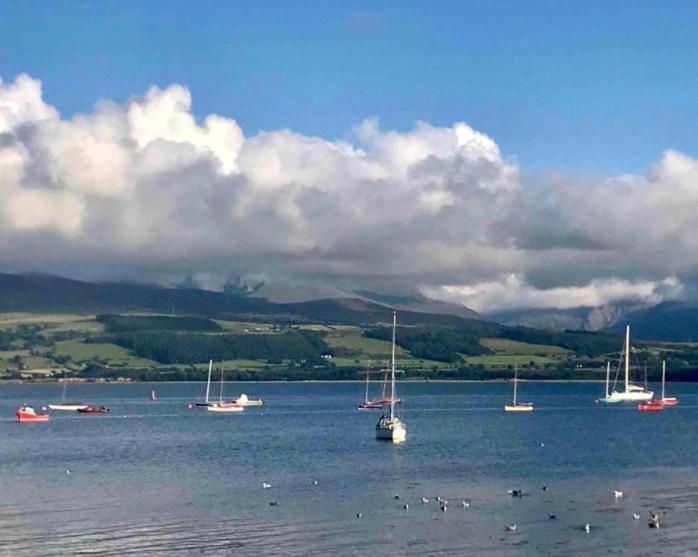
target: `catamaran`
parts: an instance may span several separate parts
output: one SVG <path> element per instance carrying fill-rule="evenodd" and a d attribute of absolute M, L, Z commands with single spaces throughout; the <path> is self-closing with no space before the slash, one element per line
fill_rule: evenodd
<path fill-rule="evenodd" d="M 615 385 L 617 378 L 617 372 L 614 382 L 614 388 L 612 392 L 605 397 L 604 402 L 623 402 L 627 401 L 634 402 L 651 400 L 654 393 L 641 386 L 632 384 L 629 380 L 630 374 L 630 327 L 628 324 L 626 331 L 623 354 L 624 364 L 624 391 L 619 391 L 615 389 Z"/>
<path fill-rule="evenodd" d="M 220 384 L 219 401 L 216 403 L 210 403 L 206 410 L 213 412 L 225 413 L 240 412 L 244 410 L 244 407 L 233 402 L 224 402 L 223 397 L 224 375 L 224 370 L 221 366 L 221 375 Z"/>
<path fill-rule="evenodd" d="M 357 407 L 360 410 L 365 410 L 378 409 L 382 408 L 382 404 L 379 401 L 369 400 L 368 396 L 369 394 L 369 385 L 370 367 L 371 366 L 367 365 L 366 370 L 366 380 L 365 397 L 363 402 L 358 404 Z"/>
<path fill-rule="evenodd" d="M 396 324 L 396 312 L 393 312 L 393 329 L 392 338 L 391 367 L 390 371 L 391 377 L 391 385 L 390 402 L 388 407 L 389 411 L 381 416 L 376 426 L 376 438 L 382 440 L 388 440 L 397 443 L 405 441 L 406 437 L 406 429 L 405 425 L 397 416 L 395 411 L 396 399 L 395 364 Z"/>
<path fill-rule="evenodd" d="M 61 401 L 60 403 L 49 404 L 48 408 L 53 410 L 70 411 L 75 411 L 86 408 L 88 405 L 83 403 L 75 402 L 66 402 L 66 393 L 67 383 L 64 382 L 63 385 Z"/>
<path fill-rule="evenodd" d="M 211 405 L 211 403 L 209 400 L 210 388 L 212 368 L 212 358 L 209 362 L 208 375 L 207 379 L 207 383 L 204 402 L 197 402 L 195 406 L 203 407 L 207 407 Z"/>
<path fill-rule="evenodd" d="M 508 412 L 528 412 L 533 411 L 534 408 L 533 403 L 525 403 L 517 402 L 517 395 L 518 373 L 517 366 L 515 366 L 515 369 L 513 385 L 513 400 L 512 404 L 505 404 L 504 409 Z"/>
<path fill-rule="evenodd" d="M 679 404 L 678 398 L 674 397 L 665 397 L 665 383 L 666 367 L 666 363 L 664 360 L 662 363 L 662 395 L 658 402 L 665 406 L 674 406 Z"/>

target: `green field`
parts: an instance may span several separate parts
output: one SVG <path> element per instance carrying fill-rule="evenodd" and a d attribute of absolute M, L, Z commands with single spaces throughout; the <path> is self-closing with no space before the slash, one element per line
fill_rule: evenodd
<path fill-rule="evenodd" d="M 76 363 L 98 359 L 102 361 L 105 361 L 111 365 L 137 367 L 151 367 L 160 365 L 156 362 L 148 359 L 138 357 L 133 355 L 126 349 L 116 345 L 107 343 L 86 343 L 72 340 L 56 342 L 54 346 L 54 354 L 57 356 L 68 356 Z"/>
<path fill-rule="evenodd" d="M 531 363 L 538 365 L 542 365 L 556 363 L 556 360 L 548 357 L 526 354 L 495 354 L 493 355 L 469 356 L 464 357 L 464 363 L 472 365 L 482 365 L 486 367 L 498 367 L 514 365 L 527 365 Z"/>
<path fill-rule="evenodd" d="M 571 351 L 561 347 L 549 345 L 534 344 L 499 338 L 482 338 L 479 343 L 497 354 L 529 355 L 549 357 L 558 356 L 564 356 L 572 353 Z"/>

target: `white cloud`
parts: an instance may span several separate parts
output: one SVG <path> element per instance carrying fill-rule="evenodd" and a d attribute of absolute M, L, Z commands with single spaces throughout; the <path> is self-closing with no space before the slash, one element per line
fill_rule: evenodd
<path fill-rule="evenodd" d="M 519 166 L 504 158 L 495 140 L 461 122 L 442 128 L 419 121 L 407 132 L 382 131 L 377 119 L 367 119 L 355 128 L 355 143 L 328 140 L 282 129 L 245 137 L 235 120 L 217 115 L 194 118 L 190 92 L 182 85 L 153 89 L 122 104 L 101 100 L 90 113 L 64 118 L 42 99 L 40 82 L 24 74 L 9 82 L 0 82 L 0 261 L 4 269 L 72 270 L 76 274 L 104 269 L 104 274 L 141 278 L 201 274 L 212 284 L 231 274 L 257 273 L 281 280 L 289 275 L 357 287 L 414 288 L 481 307 L 541 307 L 609 301 L 618 298 L 659 299 L 667 295 L 665 277 L 676 277 L 680 284 L 694 285 L 698 263 L 698 160 L 684 154 L 668 150 L 649 172 L 588 181 L 565 176 L 548 177 L 534 185 L 522 183 Z"/>

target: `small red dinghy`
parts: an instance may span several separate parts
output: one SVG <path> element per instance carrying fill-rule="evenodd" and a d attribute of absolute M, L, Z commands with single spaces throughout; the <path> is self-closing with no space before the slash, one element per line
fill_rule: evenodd
<path fill-rule="evenodd" d="M 37 414 L 33 408 L 26 405 L 22 405 L 16 412 L 16 421 L 21 422 L 45 422 L 49 421 L 49 414 Z"/>
<path fill-rule="evenodd" d="M 639 411 L 662 411 L 664 408 L 664 404 L 661 403 L 661 401 L 653 400 L 649 400 L 651 401 L 640 403 L 637 407 Z"/>

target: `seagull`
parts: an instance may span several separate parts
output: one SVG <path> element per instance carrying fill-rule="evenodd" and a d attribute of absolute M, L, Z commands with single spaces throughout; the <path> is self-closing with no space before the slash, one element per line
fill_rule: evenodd
<path fill-rule="evenodd" d="M 316 480 L 314 480 L 313 483 L 313 485 L 318 485 L 318 481 Z"/>
<path fill-rule="evenodd" d="M 548 489 L 549 488 L 545 485 L 543 485 L 542 488 L 543 491 L 547 491 Z"/>
<path fill-rule="evenodd" d="M 640 518 L 640 514 L 638 513 L 634 513 L 633 512 L 632 517 L 635 520 L 639 520 Z"/>
<path fill-rule="evenodd" d="M 268 483 L 264 482 L 261 483 L 263 489 L 267 489 L 272 487 L 272 485 Z"/>
<path fill-rule="evenodd" d="M 403 507 L 404 510 L 407 511 L 409 510 L 409 506 L 408 504 L 404 504 Z"/>
<path fill-rule="evenodd" d="M 590 525 L 588 522 L 586 525 L 585 523 L 584 529 L 586 533 L 590 533 Z"/>
<path fill-rule="evenodd" d="M 557 516 L 555 514 L 549 513 L 549 520 L 556 520 L 557 518 Z"/>
<path fill-rule="evenodd" d="M 660 520 L 659 515 L 654 513 L 655 512 L 650 511 L 650 518 L 648 523 L 648 527 L 658 529 L 660 528 Z"/>
<path fill-rule="evenodd" d="M 522 497 L 523 493 L 521 489 L 510 489 L 512 490 L 508 490 L 508 493 L 512 495 L 514 497 Z"/>
<path fill-rule="evenodd" d="M 545 445 L 542 441 L 540 444 L 540 447 L 544 447 Z"/>
<path fill-rule="evenodd" d="M 462 502 L 462 507 L 464 508 L 468 508 L 472 505 L 471 504 L 469 501 L 465 500 L 463 501 Z"/>
<path fill-rule="evenodd" d="M 614 497 L 617 498 L 622 498 L 624 494 L 623 491 L 615 490 L 614 491 Z"/>
<path fill-rule="evenodd" d="M 271 506 L 278 506 L 278 502 L 274 501 L 272 501 L 268 504 Z"/>
<path fill-rule="evenodd" d="M 362 518 L 362 513 L 357 513 L 356 516 L 358 518 Z"/>
<path fill-rule="evenodd" d="M 507 531 L 517 531 L 518 527 L 519 526 L 515 523 L 513 524 L 507 525 L 506 528 Z"/>
<path fill-rule="evenodd" d="M 72 472 L 68 469 L 66 469 L 65 472 L 66 474 L 70 474 Z"/>
<path fill-rule="evenodd" d="M 429 498 L 424 497 L 423 496 L 421 500 L 423 504 L 425 504 L 429 502 Z"/>
<path fill-rule="evenodd" d="M 394 497 L 395 500 L 399 500 L 400 496 L 399 498 L 399 494 L 395 494 Z"/>
<path fill-rule="evenodd" d="M 447 510 L 447 504 L 446 502 L 442 502 L 440 506 L 440 508 L 442 512 L 446 512 Z"/>

